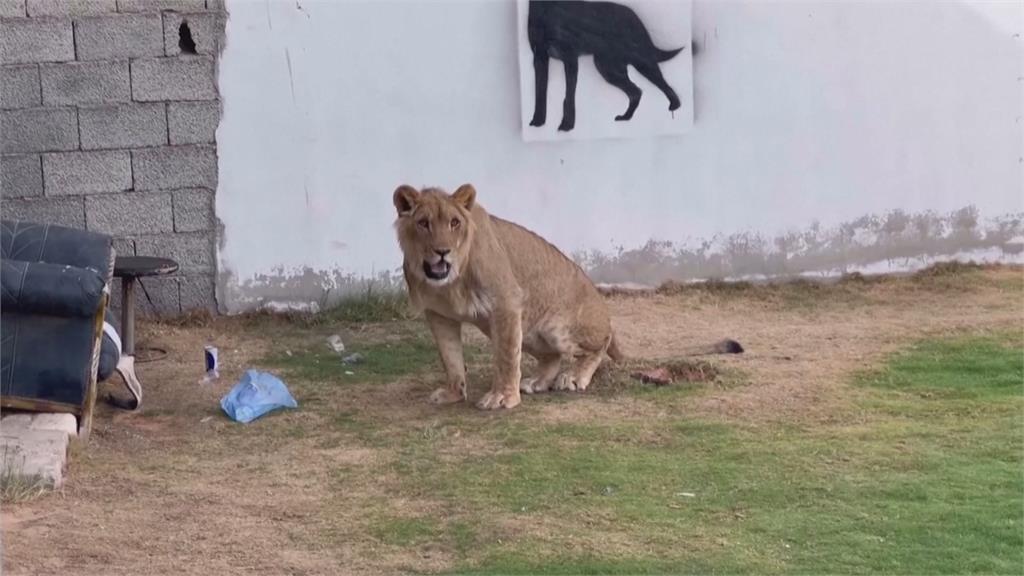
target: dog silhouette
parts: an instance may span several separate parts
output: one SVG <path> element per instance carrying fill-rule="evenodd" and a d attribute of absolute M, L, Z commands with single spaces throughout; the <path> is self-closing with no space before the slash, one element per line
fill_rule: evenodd
<path fill-rule="evenodd" d="M 531 126 L 539 127 L 545 125 L 549 58 L 562 60 L 565 69 L 566 87 L 560 131 L 571 131 L 575 125 L 575 98 L 579 56 L 593 55 L 595 67 L 605 81 L 623 91 L 629 99 L 628 107 L 624 113 L 615 117 L 616 122 L 631 120 L 641 98 L 642 90 L 628 78 L 627 66 L 631 65 L 665 94 L 669 101 L 669 111 L 680 108 L 679 98 L 660 72 L 660 63 L 672 58 L 684 49 L 662 50 L 655 46 L 647 29 L 634 11 L 626 6 L 612 2 L 577 0 L 529 0 L 527 30 L 535 74 L 535 106 Z"/>

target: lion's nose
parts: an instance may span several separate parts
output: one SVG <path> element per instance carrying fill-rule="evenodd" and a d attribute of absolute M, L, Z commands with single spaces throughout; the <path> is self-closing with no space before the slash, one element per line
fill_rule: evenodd
<path fill-rule="evenodd" d="M 435 249 L 435 251 L 440 257 L 444 258 L 445 256 L 451 252 L 451 250 L 449 249 Z"/>

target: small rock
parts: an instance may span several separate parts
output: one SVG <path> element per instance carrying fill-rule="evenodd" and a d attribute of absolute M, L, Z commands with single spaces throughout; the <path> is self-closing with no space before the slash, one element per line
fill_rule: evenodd
<path fill-rule="evenodd" d="M 346 370 L 344 373 L 347 375 L 354 375 L 355 373 L 356 372 Z"/>
<path fill-rule="evenodd" d="M 347 356 L 342 359 L 342 362 L 347 365 L 359 364 L 363 362 L 365 358 L 361 353 L 354 353 Z"/>
<path fill-rule="evenodd" d="M 331 336 L 327 339 L 327 343 L 332 350 L 337 353 L 341 353 L 345 351 L 345 346 L 340 336 L 336 334 Z"/>

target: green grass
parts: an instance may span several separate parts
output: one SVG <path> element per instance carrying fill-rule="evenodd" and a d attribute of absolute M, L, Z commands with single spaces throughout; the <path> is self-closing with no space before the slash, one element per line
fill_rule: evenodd
<path fill-rule="evenodd" d="M 300 349 L 276 352 L 264 359 L 264 363 L 282 370 L 287 374 L 305 382 L 317 385 L 327 385 L 390 381 L 413 373 L 435 369 L 440 366 L 436 348 L 426 335 L 417 334 L 403 339 L 384 342 L 361 342 L 357 340 L 347 343 L 345 352 L 337 353 L 330 349 L 324 340 L 320 339 Z M 345 364 L 341 359 L 356 352 L 363 356 L 363 360 L 355 364 Z"/>
<path fill-rule="evenodd" d="M 414 314 L 408 303 L 408 294 L 403 290 L 375 290 L 372 286 L 367 288 L 365 292 L 342 299 L 339 303 L 316 316 L 319 320 L 326 323 L 335 322 L 364 323 L 412 319 Z"/>
<path fill-rule="evenodd" d="M 708 572 L 1017 574 L 1024 565 L 1024 427 L 1024 343 L 1014 335 L 924 342 L 894 357 L 882 368 L 855 378 L 862 397 L 837 424 L 812 427 L 735 425 L 676 417 L 647 421 L 538 425 L 511 418 L 471 427 L 493 450 L 489 456 L 469 456 L 459 462 L 438 458 L 448 433 L 416 430 L 396 442 L 403 447 L 396 465 L 407 494 L 442 500 L 473 533 L 498 533 L 508 524 L 544 526 L 540 532 L 477 540 L 476 546 L 456 550 L 458 574 L 651 574 Z M 435 542 L 451 548 L 447 527 L 429 523 L 395 527 L 393 538 L 414 545 Z"/>
<path fill-rule="evenodd" d="M 4 446 L 0 460 L 0 504 L 11 504 L 27 502 L 36 499 L 49 491 L 53 487 L 40 476 L 23 474 L 24 457 L 14 453 Z"/>

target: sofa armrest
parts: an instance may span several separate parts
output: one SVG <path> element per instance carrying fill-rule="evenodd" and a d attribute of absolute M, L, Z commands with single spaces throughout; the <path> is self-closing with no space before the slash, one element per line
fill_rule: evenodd
<path fill-rule="evenodd" d="M 0 305 L 4 309 L 23 313 L 65 317 L 90 317 L 95 315 L 100 308 L 106 284 L 102 276 L 94 270 L 65 265 L 4 259 L 0 264 Z"/>

